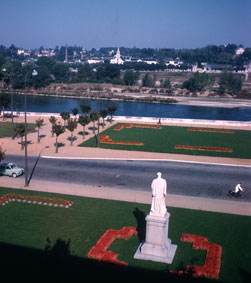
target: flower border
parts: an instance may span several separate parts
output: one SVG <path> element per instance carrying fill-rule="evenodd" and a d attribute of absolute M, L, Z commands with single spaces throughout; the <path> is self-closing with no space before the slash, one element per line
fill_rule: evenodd
<path fill-rule="evenodd" d="M 73 204 L 74 203 L 67 200 L 52 198 L 36 196 L 25 196 L 13 193 L 9 193 L 3 196 L 0 196 L 0 205 L 4 206 L 4 205 L 9 203 L 10 202 L 20 202 L 34 204 L 49 206 L 59 207 L 68 208 L 72 206 Z"/>
<path fill-rule="evenodd" d="M 175 144 L 174 149 L 193 150 L 206 151 L 223 152 L 232 153 L 233 151 L 233 149 L 229 148 L 216 147 L 200 146 L 183 145 L 176 145 Z"/>
<path fill-rule="evenodd" d="M 139 128 L 143 128 L 158 129 L 162 129 L 162 127 L 160 126 L 154 125 L 138 124 L 121 124 L 117 126 L 112 130 L 117 131 L 119 131 L 126 128 L 132 128 L 134 127 Z"/>
<path fill-rule="evenodd" d="M 220 271 L 221 265 L 222 247 L 219 245 L 214 243 L 210 243 L 206 237 L 196 235 L 188 234 L 183 234 L 180 239 L 180 240 L 185 242 L 192 243 L 192 247 L 193 249 L 197 249 L 206 250 L 207 252 L 205 262 L 203 266 L 193 265 L 187 265 L 185 271 L 171 271 L 171 273 L 182 275 L 187 273 L 192 272 L 194 278 L 195 277 L 202 277 L 202 276 L 213 279 L 218 279 Z"/>
<path fill-rule="evenodd" d="M 113 140 L 109 138 L 111 137 L 108 135 L 103 135 L 99 137 L 100 142 L 104 144 L 110 144 L 121 145 L 138 146 L 143 146 L 144 144 L 140 142 L 135 142 L 119 141 L 113 141 Z"/>
<path fill-rule="evenodd" d="M 94 247 L 90 250 L 88 254 L 88 258 L 94 258 L 100 261 L 112 263 L 121 265 L 126 266 L 128 266 L 128 263 L 121 261 L 117 260 L 118 254 L 115 253 L 111 251 L 107 251 L 107 250 L 111 245 L 114 241 L 115 239 L 119 238 L 126 239 L 130 239 L 133 235 L 137 235 L 137 231 L 136 227 L 123 227 L 122 229 L 118 230 L 111 229 L 106 231 L 103 235 L 98 241 Z"/>
<path fill-rule="evenodd" d="M 223 133 L 234 134 L 234 130 L 224 129 L 220 129 L 204 128 L 187 128 L 187 131 L 200 132 L 210 132 Z"/>

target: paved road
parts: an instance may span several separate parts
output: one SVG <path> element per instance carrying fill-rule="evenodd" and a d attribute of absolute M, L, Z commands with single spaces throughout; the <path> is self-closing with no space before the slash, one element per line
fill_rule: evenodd
<path fill-rule="evenodd" d="M 251 167 L 227 166 L 179 162 L 163 161 L 129 161 L 95 160 L 74 160 L 38 158 L 29 157 L 29 172 L 32 176 L 32 179 L 41 180 L 88 185 L 121 189 L 128 189 L 145 191 L 149 191 L 152 180 L 155 178 L 158 171 L 162 172 L 162 176 L 167 180 L 168 188 L 168 192 L 172 194 L 223 199 L 229 199 L 226 195 L 229 189 L 233 189 L 236 184 L 241 181 L 246 189 L 251 193 Z M 6 156 L 6 162 L 14 162 L 20 166 L 24 166 L 24 160 L 23 156 L 18 156 Z"/>

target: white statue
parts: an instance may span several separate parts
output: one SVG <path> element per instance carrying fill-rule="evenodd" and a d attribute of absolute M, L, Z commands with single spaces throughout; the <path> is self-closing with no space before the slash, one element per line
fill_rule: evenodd
<path fill-rule="evenodd" d="M 159 216 L 163 217 L 165 216 L 167 211 L 165 201 L 166 191 L 167 183 L 166 185 L 166 180 L 162 178 L 161 177 L 162 174 L 159 172 L 157 174 L 158 178 L 154 179 L 151 186 L 152 190 L 152 202 L 151 206 L 150 215 L 155 216 Z"/>

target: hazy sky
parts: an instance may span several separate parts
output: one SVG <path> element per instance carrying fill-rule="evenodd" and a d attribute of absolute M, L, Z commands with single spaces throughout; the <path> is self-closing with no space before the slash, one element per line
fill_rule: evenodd
<path fill-rule="evenodd" d="M 18 47 L 28 48 L 51 47 L 60 46 L 65 44 L 82 46 L 88 49 L 95 47 L 122 46 L 126 47 L 179 48 L 194 48 L 214 44 L 218 45 L 231 43 L 242 44 L 247 47 L 251 47 L 251 0 L 0 0 L 0 45 L 9 46 L 13 43 Z"/>

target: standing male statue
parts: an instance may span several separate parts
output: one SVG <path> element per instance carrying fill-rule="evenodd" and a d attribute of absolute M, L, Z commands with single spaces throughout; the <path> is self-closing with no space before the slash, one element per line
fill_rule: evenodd
<path fill-rule="evenodd" d="M 150 215 L 155 216 L 165 217 L 167 211 L 165 201 L 165 197 L 167 193 L 166 191 L 167 183 L 166 185 L 166 180 L 162 178 L 161 177 L 162 174 L 159 172 L 157 174 L 158 178 L 154 179 L 151 186 L 152 190 L 152 202 L 151 206 Z"/>

